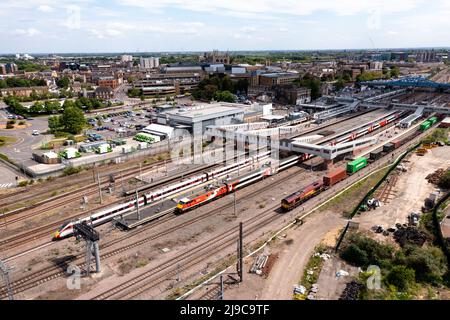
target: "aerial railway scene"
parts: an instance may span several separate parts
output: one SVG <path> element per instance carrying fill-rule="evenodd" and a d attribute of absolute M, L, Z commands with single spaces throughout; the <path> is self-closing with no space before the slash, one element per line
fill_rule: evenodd
<path fill-rule="evenodd" d="M 42 54 L 11 54 L 17 49 L 1 46 L 0 60 L 0 300 L 403 300 L 450 299 L 450 66 L 447 49 L 424 49 L 336 51 L 265 51 L 159 52 Z M 379 269 L 380 287 L 374 291 L 366 281 L 374 265 Z"/>

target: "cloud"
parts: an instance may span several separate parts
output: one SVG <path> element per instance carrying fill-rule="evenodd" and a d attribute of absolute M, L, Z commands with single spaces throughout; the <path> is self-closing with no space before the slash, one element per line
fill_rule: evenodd
<path fill-rule="evenodd" d="M 178 0 L 115 0 L 120 4 L 124 6 L 130 6 L 155 10 L 174 8 L 198 12 L 213 12 L 219 14 L 228 14 L 232 13 L 245 14 L 269 14 L 267 15 L 282 14 L 300 16 L 310 15 L 317 12 L 322 11 L 332 12 L 339 15 L 354 15 L 364 13 L 369 13 L 378 10 L 382 13 L 390 13 L 405 12 L 416 8 L 416 7 L 425 0 L 344 0 L 337 1 L 333 0 L 286 0 L 282 1 L 276 0 L 229 0 L 225 1 L 209 0 L 192 0 L 188 1 Z"/>
<path fill-rule="evenodd" d="M 69 29 L 73 30 L 77 29 L 81 29 L 81 7 L 80 7 L 76 5 L 70 5 L 66 7 L 66 18 L 63 24 L 63 25 Z"/>
<path fill-rule="evenodd" d="M 17 29 L 13 31 L 13 34 L 16 35 L 22 35 L 31 37 L 42 33 L 38 30 L 34 28 L 29 28 L 27 29 Z"/>
<path fill-rule="evenodd" d="M 242 28 L 241 31 L 243 32 L 252 33 L 257 31 L 256 27 L 252 26 L 246 26 Z"/>
<path fill-rule="evenodd" d="M 54 8 L 50 6 L 46 5 L 41 5 L 39 6 L 38 6 L 37 10 L 41 12 L 48 13 L 54 12 Z"/>
<path fill-rule="evenodd" d="M 102 31 L 95 29 L 89 29 L 88 31 L 91 37 L 93 37 L 99 39 L 104 39 L 107 37 L 116 37 L 121 36 L 124 34 L 121 31 L 113 29 L 106 29 Z"/>

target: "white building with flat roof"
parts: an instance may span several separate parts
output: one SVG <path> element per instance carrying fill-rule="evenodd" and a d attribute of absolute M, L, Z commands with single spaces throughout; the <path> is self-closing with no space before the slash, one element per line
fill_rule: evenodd
<path fill-rule="evenodd" d="M 179 108 L 174 110 L 170 110 L 162 113 L 158 116 L 158 123 L 172 126 L 173 127 L 185 128 L 191 131 L 196 125 L 201 126 L 203 133 L 208 125 L 224 125 L 236 123 L 242 123 L 244 119 L 244 110 L 247 105 L 243 105 L 230 103 L 224 103 L 220 102 L 218 103 L 200 105 L 189 107 Z"/>

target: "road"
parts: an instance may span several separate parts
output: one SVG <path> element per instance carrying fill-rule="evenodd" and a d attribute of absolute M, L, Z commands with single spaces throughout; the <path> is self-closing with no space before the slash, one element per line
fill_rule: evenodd
<path fill-rule="evenodd" d="M 0 136 L 6 136 L 14 138 L 16 141 L 11 145 L 0 147 L 0 153 L 6 154 L 10 159 L 19 163 L 22 163 L 31 159 L 32 155 L 32 149 L 39 147 L 42 142 L 51 139 L 43 135 L 33 136 L 32 134 L 33 130 L 37 130 L 40 132 L 45 132 L 48 128 L 48 122 L 47 117 L 37 117 L 27 121 L 31 126 L 21 129 L 0 129 Z M 7 120 L 7 116 L 6 111 L 2 105 L 0 105 L 0 123 L 5 124 Z"/>
<path fill-rule="evenodd" d="M 303 225 L 287 233 L 287 239 L 294 239 L 293 245 L 285 246 L 273 268 L 265 284 L 261 296 L 257 299 L 268 300 L 291 300 L 293 293 L 293 286 L 297 284 L 301 278 L 305 267 L 315 247 L 325 236 L 331 230 L 344 227 L 346 222 L 338 213 L 326 212 L 325 213 L 317 214 L 307 219 Z"/>

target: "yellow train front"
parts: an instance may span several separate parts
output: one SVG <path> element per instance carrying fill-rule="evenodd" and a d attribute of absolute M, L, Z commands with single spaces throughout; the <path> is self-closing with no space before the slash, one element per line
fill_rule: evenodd
<path fill-rule="evenodd" d="M 325 189 L 325 187 L 322 181 L 318 181 L 306 187 L 301 190 L 296 192 L 285 198 L 281 202 L 281 208 L 285 211 L 289 211 L 297 207 L 302 204 L 309 199 L 315 196 L 321 192 Z"/>

